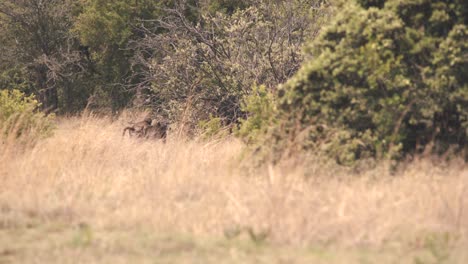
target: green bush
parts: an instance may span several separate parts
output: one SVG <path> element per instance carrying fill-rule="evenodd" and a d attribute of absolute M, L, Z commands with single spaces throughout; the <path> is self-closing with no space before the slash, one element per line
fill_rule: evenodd
<path fill-rule="evenodd" d="M 209 116 L 211 117 L 207 120 L 203 120 L 199 121 L 198 126 L 199 130 L 201 130 L 201 137 L 204 139 L 213 139 L 226 137 L 229 133 L 226 126 L 224 126 L 221 118 L 219 117 L 215 117 Z"/>
<path fill-rule="evenodd" d="M 302 148 L 320 150 L 343 164 L 352 164 L 356 159 L 382 157 L 400 158 L 406 154 L 421 152 L 428 149 L 439 154 L 451 149 L 460 151 L 467 150 L 468 114 L 468 37 L 466 4 L 462 1 L 404 0 L 388 0 L 379 10 L 380 1 L 360 1 L 361 5 L 351 2 L 341 6 L 334 20 L 306 49 L 309 60 L 305 62 L 299 72 L 279 90 L 279 108 L 281 124 L 286 130 L 277 129 L 278 144 L 292 136 L 305 135 L 300 142 Z"/>
<path fill-rule="evenodd" d="M 313 38 L 330 13 L 329 5 L 317 0 L 271 1 L 265 0 L 255 1 L 254 5 L 247 1 L 222 0 L 224 1 L 208 1 L 200 6 L 198 22 L 194 23 L 189 18 L 181 16 L 182 10 L 168 10 L 167 16 L 150 27 L 143 29 L 147 37 L 133 46 L 136 51 L 134 69 L 140 69 L 143 83 L 138 84 L 148 92 L 149 102 L 155 111 L 159 111 L 174 123 L 183 119 L 189 129 L 196 128 L 199 121 L 210 119 L 210 116 L 220 117 L 226 125 L 238 123 L 239 119 L 245 118 L 245 113 L 242 109 L 242 101 L 246 95 L 251 94 L 254 84 L 263 84 L 271 91 L 289 78 L 297 71 L 303 58 L 302 49 L 307 40 Z M 182 109 L 191 109 L 189 115 Z"/>
<path fill-rule="evenodd" d="M 38 110 L 40 105 L 33 95 L 27 96 L 22 92 L 18 90 L 0 90 L 0 125 L 1 137 L 10 138 L 19 138 L 26 139 L 30 141 L 49 136 L 51 134 L 54 127 L 53 121 L 54 117 L 53 115 L 45 116 L 46 115 Z"/>
<path fill-rule="evenodd" d="M 258 86 L 255 85 L 252 90 L 251 94 L 247 96 L 245 100 L 242 104 L 242 111 L 248 114 L 246 119 L 240 119 L 240 124 L 239 128 L 236 132 L 236 135 L 240 137 L 249 144 L 258 142 L 261 138 L 261 136 L 265 134 L 277 113 L 275 98 L 273 93 L 268 90 L 264 85 Z"/>

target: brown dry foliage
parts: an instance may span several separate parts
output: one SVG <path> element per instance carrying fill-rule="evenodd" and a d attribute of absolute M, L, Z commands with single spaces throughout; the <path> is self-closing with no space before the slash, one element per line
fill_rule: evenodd
<path fill-rule="evenodd" d="M 92 117 L 62 119 L 55 135 L 39 143 L 26 152 L 20 153 L 11 152 L 4 146 L 15 142 L 4 142 L 0 151 L 0 227 L 23 226 L 27 217 L 32 215 L 43 221 L 61 221 L 70 225 L 86 222 L 97 228 L 148 226 L 156 230 L 198 235 L 221 236 L 228 230 L 239 227 L 248 227 L 259 232 L 268 232 L 267 240 L 273 243 L 300 245 L 332 241 L 344 245 L 381 245 L 387 241 L 416 241 L 421 234 L 448 232 L 466 243 L 468 228 L 468 172 L 466 164 L 459 162 L 436 166 L 428 159 L 415 161 L 392 177 L 382 166 L 352 176 L 349 171 L 319 162 L 300 165 L 295 162 L 287 162 L 276 166 L 252 167 L 240 159 L 244 150 L 243 144 L 235 139 L 211 141 L 177 139 L 169 135 L 166 143 L 121 137 L 123 123 Z"/>

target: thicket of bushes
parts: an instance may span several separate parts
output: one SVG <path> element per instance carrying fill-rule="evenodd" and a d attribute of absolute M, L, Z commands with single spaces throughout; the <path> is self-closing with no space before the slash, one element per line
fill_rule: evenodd
<path fill-rule="evenodd" d="M 302 69 L 279 90 L 279 113 L 280 124 L 273 136 L 279 145 L 324 152 L 342 164 L 352 164 L 356 159 L 382 157 L 399 158 L 408 153 L 418 153 L 424 150 L 440 154 L 449 150 L 466 151 L 468 146 L 468 34 L 467 25 L 468 19 L 467 4 L 463 1 L 422 0 L 414 1 L 389 0 L 385 1 L 368 1 L 350 2 L 338 7 L 339 11 L 331 24 L 325 28 L 319 37 L 309 44 L 306 51 L 311 58 L 302 65 Z"/>
<path fill-rule="evenodd" d="M 468 5 L 462 0 L 364 0 L 348 1 L 298 0 L 284 1 L 250 0 L 115 1 L 107 0 L 0 0 L 0 87 L 16 87 L 28 95 L 35 94 L 44 110 L 65 113 L 79 112 L 86 108 L 100 110 L 108 107 L 113 114 L 126 107 L 149 109 L 179 125 L 189 134 L 202 130 L 207 138 L 233 132 L 251 145 L 262 145 L 265 151 L 273 154 L 309 151 L 323 153 L 342 164 L 353 164 L 357 159 L 374 158 L 401 158 L 406 155 L 426 151 L 434 153 L 467 152 L 468 116 Z"/>
<path fill-rule="evenodd" d="M 45 114 L 39 111 L 40 103 L 35 99 L 34 95 L 27 96 L 21 91 L 13 89 L 14 90 L 0 90 L 0 139 L 2 139 L 2 145 L 5 139 L 9 139 L 20 140 L 20 142 L 29 143 L 33 143 L 39 139 L 51 135 L 54 127 L 54 115 L 45 116 Z"/>
<path fill-rule="evenodd" d="M 305 41 L 315 36 L 328 14 L 329 5 L 319 0 L 270 1 L 264 0 L 176 0 L 155 1 L 151 0 L 128 1 L 124 0 L 1 0 L 0 8 L 0 87 L 16 87 L 28 94 L 35 94 L 45 110 L 63 114 L 78 113 L 86 108 L 93 110 L 109 109 L 109 113 L 115 114 L 125 107 L 150 108 L 174 122 L 182 123 L 191 130 L 195 130 L 198 123 L 212 116 L 221 118 L 224 125 L 235 122 L 246 115 L 241 109 L 243 97 L 251 93 L 254 84 L 263 85 L 272 90 L 292 76 L 298 69 L 302 60 L 301 48 Z"/>
<path fill-rule="evenodd" d="M 163 17 L 144 30 L 145 37 L 141 41 L 132 43 L 131 47 L 137 51 L 133 62 L 134 67 L 141 69 L 135 78 L 141 80 L 137 88 L 142 92 L 138 95 L 148 100 L 154 109 L 174 121 L 183 122 L 184 127 L 194 129 L 201 120 L 206 120 L 213 116 L 221 119 L 222 124 L 227 125 L 237 123 L 240 118 L 245 118 L 248 114 L 241 108 L 244 98 L 255 92 L 252 88 L 256 85 L 263 85 L 271 92 L 293 75 L 298 69 L 303 58 L 302 47 L 306 41 L 314 38 L 328 13 L 327 6 L 315 0 L 273 1 L 256 0 L 240 2 L 228 8 L 229 12 L 213 12 L 213 5 L 209 5 L 206 12 L 202 5 L 196 18 L 185 15 L 183 7 L 167 10 Z"/>

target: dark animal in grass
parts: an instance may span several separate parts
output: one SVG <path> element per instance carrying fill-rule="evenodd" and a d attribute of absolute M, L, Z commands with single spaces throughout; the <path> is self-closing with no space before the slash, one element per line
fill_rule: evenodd
<path fill-rule="evenodd" d="M 147 127 L 145 132 L 144 133 L 144 137 L 150 139 L 162 139 L 164 142 L 167 136 L 168 126 L 169 125 L 165 122 L 161 121 L 157 121 L 154 125 Z"/>
<path fill-rule="evenodd" d="M 138 137 L 142 137 L 146 136 L 146 133 L 149 127 L 151 127 L 152 119 L 150 118 L 145 118 L 144 120 L 136 123 L 130 126 L 124 128 L 123 133 L 123 135 L 124 137 L 128 130 L 129 137 L 130 136 L 136 135 Z"/>

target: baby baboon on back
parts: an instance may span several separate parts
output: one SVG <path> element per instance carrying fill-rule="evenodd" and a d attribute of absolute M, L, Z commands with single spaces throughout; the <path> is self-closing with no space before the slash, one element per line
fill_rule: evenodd
<path fill-rule="evenodd" d="M 143 120 L 143 121 L 136 123 L 131 126 L 125 127 L 123 131 L 123 136 L 125 136 L 125 133 L 128 131 L 129 136 L 133 136 L 133 134 L 135 134 L 139 137 L 147 136 L 146 135 L 146 134 L 148 127 L 151 127 L 152 119 L 148 117 Z"/>

